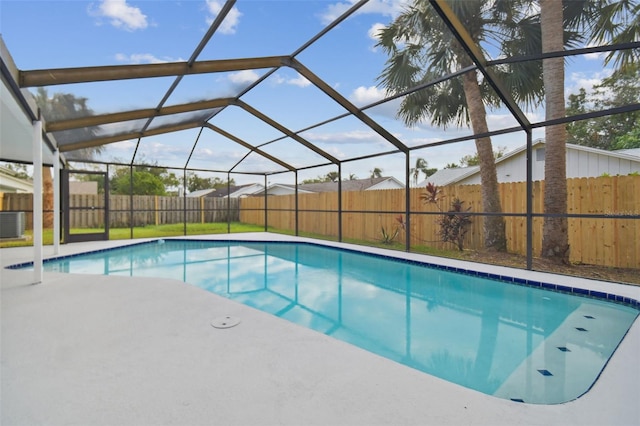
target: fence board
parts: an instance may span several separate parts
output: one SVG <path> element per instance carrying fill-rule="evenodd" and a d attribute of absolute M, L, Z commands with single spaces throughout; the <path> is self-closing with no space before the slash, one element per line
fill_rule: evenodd
<path fill-rule="evenodd" d="M 182 223 L 185 201 L 188 223 L 216 222 L 237 221 L 265 226 L 264 208 L 265 196 L 237 199 L 140 196 L 110 195 L 110 227 L 124 227 L 144 225 Z M 640 269 L 640 219 L 568 219 L 571 262 Z M 397 223 L 395 218 L 401 214 L 405 220 L 405 190 L 350 191 L 342 193 L 342 238 L 373 241 L 381 239 L 381 226 L 392 232 Z M 640 215 L 640 176 L 617 176 L 609 177 L 567 179 L 568 214 Z M 333 237 L 338 236 L 338 193 L 319 193 L 315 194 L 298 194 L 299 230 Z M 452 245 L 439 242 L 439 215 L 421 213 L 439 212 L 437 205 L 423 203 L 419 196 L 424 192 L 424 188 L 412 188 L 409 193 L 411 212 L 410 223 L 412 239 L 411 244 L 451 249 Z M 268 225 L 279 229 L 295 230 L 295 195 L 268 196 Z M 446 211 L 456 195 L 476 212 L 482 212 L 481 185 L 444 186 L 439 208 Z M 526 213 L 526 185 L 522 183 L 504 183 L 499 186 L 504 213 Z M 506 216 L 505 221 L 509 251 L 521 254 L 526 253 L 526 218 Z M 27 229 L 32 229 L 33 194 L 0 193 L 0 206 L 3 211 L 26 211 Z M 473 216 L 470 228 L 465 240 L 465 248 L 480 249 L 483 243 L 482 216 Z M 96 211 L 86 211 L 73 215 L 72 228 L 103 226 L 104 218 Z M 78 195 L 71 196 L 71 206 L 101 206 L 102 195 Z M 543 213 L 544 182 L 533 182 L 533 213 Z M 533 254 L 539 254 L 541 247 L 543 218 L 533 218 Z M 396 241 L 404 242 L 404 234 L 400 233 Z M 133 219 L 130 211 L 133 200 Z"/>
<path fill-rule="evenodd" d="M 640 219 L 568 219 L 569 229 L 570 258 L 571 262 L 617 267 L 640 268 Z M 342 218 L 342 237 L 370 241 L 381 240 L 381 225 L 391 232 L 395 226 L 395 216 L 404 215 L 405 203 L 405 189 L 372 191 L 346 192 L 342 193 L 342 204 L 344 212 Z M 640 196 L 640 177 L 635 176 L 568 179 L 568 214 L 639 214 Z M 337 236 L 337 215 L 333 213 L 305 213 L 304 210 L 328 210 L 337 209 L 337 198 L 326 194 L 299 194 L 300 217 L 298 226 L 300 232 L 308 232 L 331 236 Z M 412 212 L 410 222 L 412 239 L 411 244 L 426 245 L 442 249 L 451 249 L 452 245 L 439 242 L 438 215 L 421 214 L 427 212 L 438 212 L 438 206 L 422 203 L 420 195 L 425 189 L 413 188 L 409 195 Z M 459 197 L 474 212 L 482 212 L 481 185 L 462 185 L 443 188 L 439 208 L 446 211 L 454 197 Z M 294 214 L 277 210 L 294 208 L 295 196 L 268 196 L 268 224 L 277 228 L 295 230 Z M 499 188 L 504 213 L 526 213 L 526 183 L 502 183 Z M 526 254 L 526 217 L 504 216 L 509 252 Z M 240 221 L 264 226 L 264 197 L 248 197 L 240 200 Z M 480 249 L 483 245 L 483 235 L 482 216 L 472 216 L 472 223 L 465 239 L 465 248 Z M 532 209 L 534 213 L 544 213 L 544 182 L 537 181 L 532 183 Z M 533 256 L 539 255 L 542 243 L 543 218 L 533 217 Z M 379 213 L 382 211 L 397 211 L 398 213 Z M 401 234 L 396 241 L 404 241 Z M 354 211 L 371 211 L 371 213 L 362 213 Z"/>

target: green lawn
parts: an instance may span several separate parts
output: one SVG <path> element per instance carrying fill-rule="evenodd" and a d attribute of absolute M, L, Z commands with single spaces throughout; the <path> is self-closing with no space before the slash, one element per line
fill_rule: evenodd
<path fill-rule="evenodd" d="M 184 224 L 169 224 L 167 225 L 151 225 L 133 228 L 133 238 L 154 238 L 184 235 Z M 222 234 L 228 232 L 228 225 L 224 223 L 188 223 L 186 229 L 188 235 Z M 461 252 L 454 250 L 441 250 L 426 246 L 412 246 L 412 252 L 452 258 L 462 258 Z M 350 239 L 344 239 L 343 242 L 402 251 L 406 250 L 404 244 L 396 242 L 387 245 L 381 241 L 374 241 Z M 231 233 L 256 232 L 263 232 L 265 227 L 261 226 L 235 222 L 231 224 Z M 26 231 L 24 240 L 0 241 L 0 248 L 28 246 L 32 245 L 32 231 Z M 131 228 L 111 228 L 109 234 L 109 240 L 125 240 L 131 238 Z M 322 240 L 337 241 L 337 237 L 301 232 L 300 236 Z M 51 228 L 43 231 L 43 243 L 50 246 L 53 242 L 53 233 Z M 276 229 L 269 227 L 267 231 L 288 235 L 294 235 L 295 231 L 289 230 Z M 73 229 L 71 233 L 91 232 L 96 230 Z"/>
<path fill-rule="evenodd" d="M 184 224 L 170 224 L 166 225 L 135 227 L 133 229 L 133 238 L 147 238 L 177 236 L 184 236 Z M 193 224 L 187 224 L 186 230 L 188 235 L 220 234 L 229 232 L 227 223 L 195 223 Z M 32 245 L 33 234 L 30 230 L 25 232 L 25 239 L 6 241 L 0 241 L 0 248 L 28 246 Z M 252 225 L 236 222 L 232 222 L 231 227 L 231 233 L 256 232 L 261 232 L 265 230 L 263 226 Z M 130 228 L 111 228 L 109 234 L 109 240 L 131 239 L 131 232 Z M 53 232 L 50 228 L 43 231 L 43 241 L 45 245 L 49 245 L 53 244 Z M 91 230 L 73 229 L 72 233 L 92 232 Z"/>

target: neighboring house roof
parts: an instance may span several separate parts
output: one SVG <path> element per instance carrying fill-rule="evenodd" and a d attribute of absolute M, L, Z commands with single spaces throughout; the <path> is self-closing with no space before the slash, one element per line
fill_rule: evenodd
<path fill-rule="evenodd" d="M 33 182 L 30 180 L 21 179 L 17 177 L 15 173 L 11 170 L 7 168 L 0 166 L 0 192 L 15 193 L 33 193 Z"/>
<path fill-rule="evenodd" d="M 631 149 L 625 149 L 617 150 L 613 151 L 613 152 L 640 157 L 640 148 L 633 148 Z"/>
<path fill-rule="evenodd" d="M 193 197 L 195 198 L 207 196 L 211 193 L 217 190 L 215 189 L 202 189 L 204 190 L 200 190 L 194 191 L 186 195 L 188 197 Z"/>
<path fill-rule="evenodd" d="M 262 185 L 255 183 L 229 187 L 225 186 L 213 189 L 206 189 L 195 191 L 187 195 L 187 197 L 206 197 L 223 198 L 228 196 L 234 198 L 255 194 L 254 193 L 263 189 Z"/>
<path fill-rule="evenodd" d="M 404 186 L 400 181 L 393 177 L 381 177 L 379 178 L 371 178 L 348 180 L 341 181 L 341 188 L 343 192 L 352 191 L 360 191 L 382 189 L 404 188 Z M 298 193 L 338 192 L 338 182 L 321 182 L 317 183 L 302 184 L 298 185 Z M 272 184 L 267 189 L 267 193 L 281 195 L 287 193 L 291 194 L 295 193 L 295 185 L 285 184 Z M 263 190 L 253 194 L 256 195 L 264 194 Z"/>
<path fill-rule="evenodd" d="M 228 196 L 232 198 L 236 198 L 252 194 L 263 189 L 263 185 L 255 183 L 228 187 L 226 186 L 218 188 L 215 191 L 208 194 L 205 196 L 210 197 L 222 198 Z"/>
<path fill-rule="evenodd" d="M 618 174 L 614 166 L 616 164 L 627 164 L 632 169 L 640 168 L 640 149 L 634 149 L 610 151 L 567 143 L 567 177 L 592 177 L 601 175 L 605 173 Z M 417 186 L 425 186 L 429 182 L 440 186 L 455 184 L 470 184 L 479 183 L 479 166 L 445 169 L 439 170 Z M 523 162 L 525 158 L 526 144 L 507 153 L 496 160 L 496 167 L 498 171 L 498 182 L 504 182 L 525 180 L 522 175 L 518 178 L 500 172 L 511 168 L 512 175 L 515 162 Z M 602 167 L 598 167 L 596 172 L 588 169 L 589 164 L 580 164 L 580 171 L 575 164 L 588 155 L 592 158 L 605 158 L 606 168 L 603 172 Z M 536 155 L 534 155 L 534 180 L 544 180 L 544 173 L 543 166 L 539 165 L 545 163 L 537 161 Z M 532 143 L 532 151 L 539 149 L 544 149 L 545 144 L 544 140 L 538 139 Z M 517 165 L 516 169 L 522 174 L 524 165 Z M 577 153 L 583 153 L 580 157 Z"/>
<path fill-rule="evenodd" d="M 472 166 L 468 167 L 446 168 L 437 171 L 416 186 L 421 187 L 425 187 L 429 183 L 439 186 L 445 186 L 455 182 L 479 171 L 479 166 Z"/>

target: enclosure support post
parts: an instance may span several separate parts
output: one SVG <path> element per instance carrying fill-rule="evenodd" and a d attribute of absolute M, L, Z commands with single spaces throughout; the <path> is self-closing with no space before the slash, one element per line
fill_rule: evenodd
<path fill-rule="evenodd" d="M 526 225 L 526 270 L 532 270 L 532 209 L 533 203 L 532 196 L 533 198 L 532 189 L 532 133 L 531 129 L 527 129 L 526 156 Z"/>
<path fill-rule="evenodd" d="M 129 190 L 130 218 L 130 239 L 134 238 L 133 234 L 134 228 L 134 210 L 133 203 L 134 199 L 133 194 L 133 168 L 132 164 L 129 165 L 130 169 L 130 186 Z M 132 161 L 133 163 L 133 158 Z"/>
<path fill-rule="evenodd" d="M 59 254 L 60 244 L 60 233 L 61 229 L 60 224 L 61 200 L 61 183 L 60 162 L 59 149 L 55 149 L 53 161 L 54 169 L 54 188 L 53 186 L 54 207 L 53 240 L 53 250 L 55 255 Z"/>
<path fill-rule="evenodd" d="M 186 236 L 187 234 L 187 202 L 186 191 L 184 192 L 183 203 L 183 235 Z M 186 182 L 186 170 L 185 168 L 183 172 L 184 182 Z"/>
<path fill-rule="evenodd" d="M 338 163 L 338 242 L 342 242 L 343 238 L 342 237 L 342 172 L 341 163 Z"/>
<path fill-rule="evenodd" d="M 296 168 L 295 173 L 295 235 L 299 237 L 299 202 L 298 197 L 299 193 L 298 188 L 298 171 Z"/>
<path fill-rule="evenodd" d="M 33 278 L 34 284 L 41 283 L 43 276 L 43 174 L 42 170 L 43 166 L 42 145 L 42 124 L 39 119 L 33 122 L 32 144 L 33 158 L 33 237 L 34 259 L 33 263 L 34 269 L 34 274 Z"/>
<path fill-rule="evenodd" d="M 264 190 L 265 188 L 264 197 L 264 231 L 267 232 L 268 226 L 268 216 L 267 201 L 268 197 L 267 190 L 267 176 L 265 173 L 264 178 Z"/>
<path fill-rule="evenodd" d="M 410 253 L 411 249 L 411 241 L 410 212 L 411 206 L 410 199 L 411 201 L 410 174 L 410 150 L 405 155 L 406 160 L 405 163 L 405 250 Z"/>
<path fill-rule="evenodd" d="M 227 173 L 227 233 L 231 233 L 231 199 L 230 195 L 231 191 L 230 177 L 230 173 Z M 239 213 L 239 208 L 238 210 L 238 215 Z"/>

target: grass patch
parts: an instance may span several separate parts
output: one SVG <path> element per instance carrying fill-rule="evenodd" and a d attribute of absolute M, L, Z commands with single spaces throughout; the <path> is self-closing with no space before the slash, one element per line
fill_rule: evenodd
<path fill-rule="evenodd" d="M 411 252 L 416 253 L 463 260 L 467 258 L 467 253 L 454 249 L 448 250 L 422 245 L 411 245 Z M 343 242 L 352 244 L 401 251 L 406 251 L 405 243 L 400 242 L 383 243 L 382 240 L 365 240 L 349 238 L 343 238 Z M 307 232 L 299 232 L 299 237 L 304 237 L 321 240 L 338 241 L 338 237 L 311 233 Z M 295 232 L 291 230 L 275 229 L 270 229 L 269 232 L 295 236 Z"/>
<path fill-rule="evenodd" d="M 169 224 L 165 225 L 151 225 L 133 228 L 133 238 L 154 238 L 174 236 L 184 236 L 184 224 Z M 228 233 L 229 229 L 227 223 L 188 223 L 186 229 L 186 235 L 195 235 L 218 234 Z M 29 230 L 25 232 L 25 238 L 2 241 L 0 241 L 0 248 L 31 246 L 33 245 L 33 232 Z M 231 233 L 260 232 L 265 231 L 263 226 L 232 222 L 230 228 Z M 122 240 L 131 238 L 131 228 L 111 228 L 109 234 L 109 240 Z M 53 229 L 45 229 L 43 232 L 43 245 L 53 245 Z M 72 229 L 72 233 L 85 233 L 92 232 L 92 230 Z"/>

